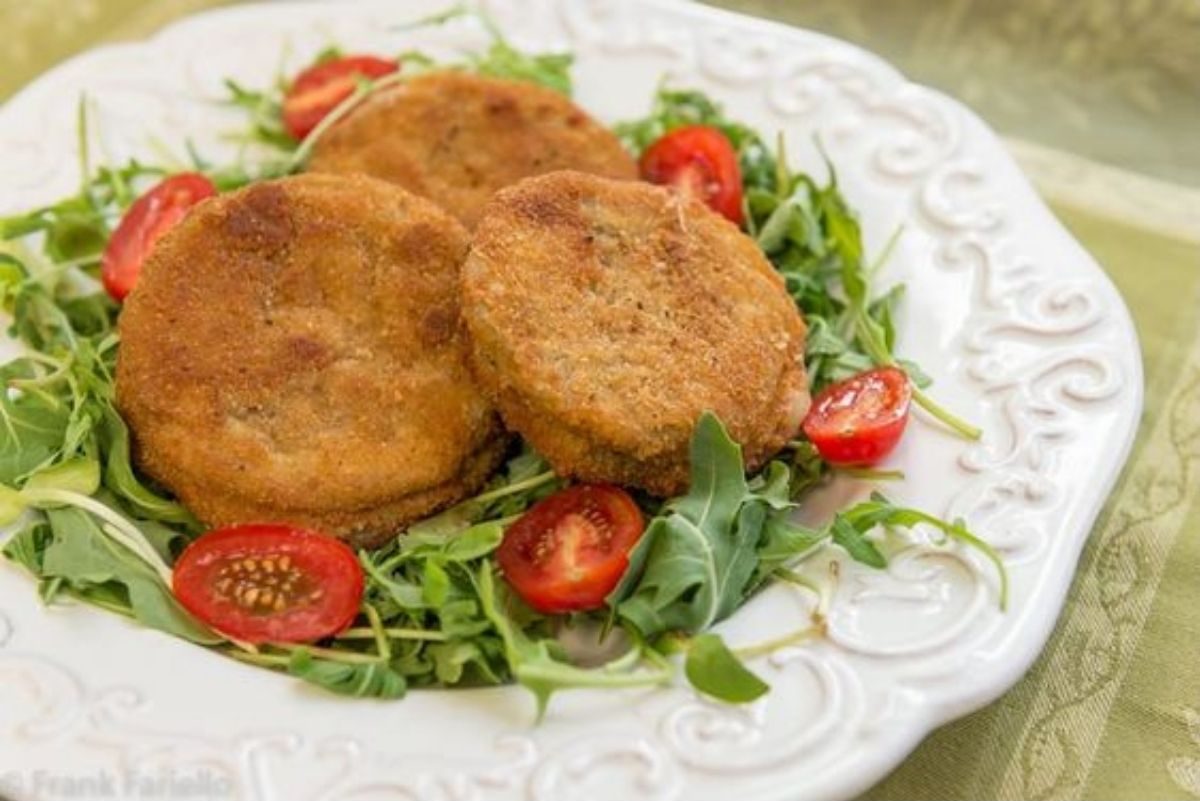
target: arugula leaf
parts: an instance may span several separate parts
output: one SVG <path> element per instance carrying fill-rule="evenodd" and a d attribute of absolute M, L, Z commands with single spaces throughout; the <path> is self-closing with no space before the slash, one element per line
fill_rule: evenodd
<path fill-rule="evenodd" d="M 828 532 L 799 525 L 783 515 L 773 515 L 766 521 L 762 539 L 757 550 L 758 565 L 751 587 L 758 587 L 778 570 L 802 560 L 824 544 L 830 538 Z"/>
<path fill-rule="evenodd" d="M 855 560 L 875 568 L 881 569 L 887 566 L 887 560 L 874 544 L 864 536 L 865 531 L 850 523 L 844 515 L 839 514 L 835 516 L 830 528 L 830 533 L 833 541 L 844 549 Z M 874 526 L 867 526 L 868 530 Z"/>
<path fill-rule="evenodd" d="M 836 514 L 827 526 L 819 530 L 805 528 L 781 517 L 768 520 L 758 552 L 759 566 L 753 586 L 757 585 L 774 573 L 799 561 L 826 542 L 831 541 L 842 548 L 856 561 L 878 569 L 887 567 L 887 558 L 866 535 L 879 526 L 910 528 L 920 525 L 931 525 L 948 538 L 962 543 L 980 552 L 995 566 L 999 579 L 999 605 L 1002 610 L 1007 609 L 1008 587 L 1007 570 L 1002 559 L 992 546 L 971 532 L 962 521 L 948 522 L 916 509 L 896 506 L 880 493 L 873 493 L 870 498 Z"/>
<path fill-rule="evenodd" d="M 706 633 L 693 638 L 687 650 L 685 665 L 685 674 L 692 686 L 704 694 L 729 703 L 747 703 L 755 700 L 770 690 L 769 685 L 748 669 L 726 645 L 721 637 L 713 633 Z"/>
<path fill-rule="evenodd" d="M 428 543 L 444 545 L 452 535 L 456 538 L 466 537 L 467 541 L 454 547 L 465 551 L 480 546 L 484 541 L 495 539 L 495 546 L 503 532 L 493 527 L 471 532 L 473 525 L 482 521 L 494 523 L 497 518 L 509 518 L 526 510 L 531 504 L 561 487 L 562 482 L 549 468 L 543 457 L 524 445 L 522 450 L 507 461 L 503 470 L 491 480 L 483 492 L 409 527 L 400 541 L 402 549 L 410 550 L 414 545 Z"/>
<path fill-rule="evenodd" d="M 480 75 L 532 83 L 540 85 L 570 97 L 573 89 L 570 71 L 574 60 L 573 55 L 566 53 L 527 54 L 515 49 L 497 32 L 495 40 L 483 56 L 470 56 L 470 68 Z"/>
<path fill-rule="evenodd" d="M 391 609 L 397 612 L 418 612 L 427 608 L 422 589 L 419 583 L 402 575 L 391 575 L 387 567 L 377 564 L 381 557 L 360 552 L 360 561 L 368 578 L 367 594 L 376 598 L 384 608 Z"/>
<path fill-rule="evenodd" d="M 503 641 L 507 662 L 515 679 L 534 694 L 538 720 L 544 716 L 551 694 L 568 688 L 607 687 L 637 687 L 664 684 L 670 680 L 671 670 L 659 660 L 649 669 L 631 670 L 641 656 L 651 656 L 652 652 L 638 648 L 629 653 L 635 658 L 621 657 L 609 664 L 598 668 L 581 668 L 558 659 L 553 652 L 555 643 L 547 638 L 533 639 L 518 624 L 509 610 L 517 603 L 505 585 L 495 582 L 491 566 L 484 564 L 477 573 L 476 581 L 482 608 Z"/>
<path fill-rule="evenodd" d="M 68 321 L 76 333 L 85 337 L 100 338 L 112 331 L 113 323 L 118 311 L 116 303 L 105 292 L 92 292 L 88 294 L 60 297 L 57 301 Z"/>
<path fill-rule="evenodd" d="M 862 502 L 839 515 L 854 530 L 861 533 L 877 526 L 893 526 L 911 528 L 920 525 L 928 525 L 935 528 L 948 538 L 962 543 L 982 554 L 996 568 L 999 580 L 999 603 L 1001 610 L 1007 609 L 1008 589 L 1009 581 L 1006 567 L 998 552 L 988 543 L 971 532 L 961 520 L 947 522 L 920 510 L 896 506 L 878 492 L 871 494 L 870 500 Z"/>
<path fill-rule="evenodd" d="M 487 652 L 490 639 L 478 638 L 474 640 L 458 640 L 442 643 L 435 643 L 429 646 L 428 653 L 434 664 L 434 674 L 438 682 L 448 686 L 474 681 L 481 684 L 498 684 L 504 681 L 504 674 L 496 672 L 493 666 L 497 654 Z"/>
<path fill-rule="evenodd" d="M 731 528 L 749 490 L 742 467 L 741 447 L 730 438 L 718 418 L 710 413 L 705 413 L 697 423 L 690 450 L 690 481 L 688 493 L 672 502 L 669 508 L 698 526 L 725 530 Z"/>
<path fill-rule="evenodd" d="M 445 544 L 444 557 L 447 561 L 468 562 L 482 558 L 493 552 L 503 540 L 504 527 L 498 520 L 490 520 L 472 526 L 456 535 Z"/>
<path fill-rule="evenodd" d="M 793 499 L 801 498 L 807 492 L 823 483 L 831 467 L 824 461 L 812 443 L 806 440 L 789 443 L 791 455 L 787 463 L 791 473 L 790 486 L 790 494 Z"/>
<path fill-rule="evenodd" d="M 456 597 L 441 606 L 436 612 L 442 631 L 451 637 L 466 638 L 476 637 L 485 633 L 490 629 L 481 604 L 476 597 Z"/>
<path fill-rule="evenodd" d="M 14 485 L 31 473 L 53 462 L 60 454 L 70 415 L 69 407 L 48 395 L 32 391 L 18 392 L 15 396 L 7 390 L 0 393 L 0 483 Z M 15 374 L 14 366 L 10 364 L 2 372 L 6 375 Z"/>
<path fill-rule="evenodd" d="M 94 175 L 88 170 L 83 171 L 86 182 L 79 193 L 52 205 L 0 219 L 0 240 L 15 240 L 37 232 L 45 234 L 44 251 L 55 263 L 91 258 L 98 262 L 117 214 L 131 204 L 135 196 L 129 187 L 147 179 L 160 177 L 166 173 L 163 169 L 132 160 L 120 167 L 99 169 Z"/>
<path fill-rule="evenodd" d="M 465 68 L 480 75 L 535 83 L 568 96 L 572 95 L 572 83 L 570 71 L 574 58 L 570 53 L 527 54 L 513 47 L 495 22 L 486 12 L 472 8 L 467 3 L 458 3 L 441 12 L 424 17 L 406 25 L 400 26 L 399 30 L 410 30 L 443 24 L 463 18 L 473 18 L 485 29 L 492 41 L 486 53 L 469 55 L 466 65 L 447 64 L 444 68 L 453 69 Z M 414 61 L 418 67 L 427 69 L 435 66 L 432 59 L 421 52 L 401 53 L 401 59 Z"/>
<path fill-rule="evenodd" d="M 435 559 L 430 559 L 424 562 L 422 589 L 422 595 L 425 602 L 429 607 L 434 608 L 442 606 L 446 604 L 450 590 L 450 578 L 444 568 Z"/>
<path fill-rule="evenodd" d="M 406 694 L 408 685 L 405 677 L 382 660 L 362 662 L 349 662 L 315 658 L 306 648 L 297 648 L 292 654 L 286 668 L 290 674 L 338 695 L 362 698 L 394 699 L 401 698 Z"/>
<path fill-rule="evenodd" d="M 898 306 L 904 296 L 907 286 L 903 284 L 896 284 L 881 296 L 871 302 L 868 307 L 868 314 L 883 336 L 884 346 L 889 353 L 895 352 L 896 333 L 894 317 Z M 929 379 L 921 373 L 922 378 Z M 918 383 L 914 375 L 914 383 Z"/>
<path fill-rule="evenodd" d="M 57 489 L 87 495 L 93 495 L 100 487 L 100 471 L 98 462 L 91 458 L 75 458 L 36 472 L 26 481 L 24 489 L 28 490 L 49 489 Z"/>
<path fill-rule="evenodd" d="M 616 605 L 617 614 L 647 638 L 672 630 L 699 632 L 724 618 L 740 605 L 757 565 L 756 548 L 766 520 L 766 503 L 751 491 L 745 479 L 740 447 L 731 440 L 717 417 L 705 413 L 698 422 L 691 443 L 691 482 L 688 494 L 667 504 L 664 515 L 652 520 L 631 558 L 631 570 L 642 568 L 640 577 L 623 582 L 608 602 Z"/>
<path fill-rule="evenodd" d="M 64 261 L 89 257 L 96 257 L 103 249 L 110 233 L 107 219 L 96 213 L 94 209 L 85 207 L 73 208 L 65 202 L 58 207 L 55 214 L 44 228 L 46 252 L 56 261 Z"/>
<path fill-rule="evenodd" d="M 40 580 L 44 580 L 43 569 L 43 558 L 45 551 L 52 539 L 53 534 L 47 522 L 43 519 L 35 519 L 25 525 L 11 536 L 0 551 L 5 558 L 23 567 Z"/>
<path fill-rule="evenodd" d="M 291 152 L 300 144 L 288 132 L 283 123 L 283 96 L 284 82 L 281 78 L 272 89 L 260 91 L 247 88 L 232 79 L 225 79 L 225 87 L 229 94 L 227 103 L 247 111 L 250 119 L 250 140 L 284 152 Z"/>
<path fill-rule="evenodd" d="M 315 57 L 312 63 L 315 66 L 331 62 L 343 58 L 346 54 L 342 48 L 334 44 L 330 44 L 320 51 Z"/>
<path fill-rule="evenodd" d="M 126 602 L 130 613 L 144 625 L 201 644 L 218 644 L 224 640 L 198 623 L 178 604 L 170 590 L 143 561 L 111 540 L 89 513 L 73 508 L 58 508 L 45 511 L 51 534 L 41 553 L 40 574 L 44 578 L 59 579 L 76 594 L 86 600 L 99 589 Z"/>
<path fill-rule="evenodd" d="M 99 412 L 98 442 L 105 461 L 104 485 L 128 503 L 138 515 L 159 522 L 179 524 L 189 531 L 198 532 L 201 527 L 192 514 L 180 504 L 161 496 L 146 487 L 133 471 L 130 454 L 130 440 L 128 428 L 111 404 L 105 403 Z"/>
<path fill-rule="evenodd" d="M 130 521 L 141 533 L 145 540 L 166 564 L 173 564 L 181 551 L 193 539 L 187 532 L 164 524 L 155 520 L 144 520 L 134 519 Z M 99 498 L 112 506 L 117 506 L 116 498 L 104 489 L 100 494 Z"/>

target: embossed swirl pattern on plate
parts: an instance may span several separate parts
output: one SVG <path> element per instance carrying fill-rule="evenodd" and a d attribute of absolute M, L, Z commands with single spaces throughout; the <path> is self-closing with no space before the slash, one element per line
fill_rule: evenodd
<path fill-rule="evenodd" d="M 676 759 L 693 770 L 710 773 L 759 772 L 781 764 L 793 763 L 827 746 L 840 732 L 853 731 L 865 714 L 856 677 L 840 658 L 825 654 L 819 656 L 799 648 L 787 648 L 774 653 L 766 662 L 762 675 L 772 685 L 772 693 L 744 708 L 720 704 L 698 698 L 684 702 L 665 715 L 660 726 L 663 738 Z"/>

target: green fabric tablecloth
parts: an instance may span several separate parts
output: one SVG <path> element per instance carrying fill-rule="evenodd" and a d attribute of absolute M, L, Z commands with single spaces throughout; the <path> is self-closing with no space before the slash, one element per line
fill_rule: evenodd
<path fill-rule="evenodd" d="M 963 98 L 1004 133 L 1021 163 L 1058 214 L 1112 276 L 1133 312 L 1141 339 L 1147 378 L 1146 411 L 1132 458 L 1086 549 L 1066 607 L 1047 649 L 1026 677 L 998 703 L 938 730 L 895 772 L 863 797 L 869 799 L 1173 799 L 1200 798 L 1200 397 L 1200 6 L 1192 0 L 1013 0 L 1003 3 L 963 0 L 712 0 L 718 5 L 810 27 L 863 43 L 916 78 Z M 167 21 L 223 0 L 0 0 L 0 99 L 70 53 L 103 41 L 143 36 Z"/>

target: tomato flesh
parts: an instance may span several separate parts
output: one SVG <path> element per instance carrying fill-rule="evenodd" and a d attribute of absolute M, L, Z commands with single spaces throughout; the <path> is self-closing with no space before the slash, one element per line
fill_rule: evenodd
<path fill-rule="evenodd" d="M 280 524 L 247 524 L 210 531 L 191 543 L 183 552 L 174 568 L 173 589 L 178 600 L 189 612 L 215 630 L 231 638 L 254 644 L 270 642 L 310 642 L 334 635 L 348 627 L 359 611 L 364 590 L 364 572 L 353 550 L 340 541 L 324 535 Z"/>
<path fill-rule="evenodd" d="M 216 186 L 205 176 L 198 173 L 181 173 L 167 178 L 142 195 L 130 206 L 110 238 L 103 255 L 101 265 L 101 279 L 106 290 L 116 301 L 122 301 L 132 291 L 138 280 L 143 264 L 157 241 L 181 220 L 199 202 L 216 194 Z"/>
<path fill-rule="evenodd" d="M 495 557 L 507 581 L 526 602 L 539 612 L 551 614 L 600 608 L 628 567 L 630 552 L 643 533 L 645 526 L 640 509 L 626 491 L 608 485 L 577 485 L 561 491 L 535 504 L 508 529 Z"/>
<path fill-rule="evenodd" d="M 399 67 L 398 62 L 367 55 L 343 57 L 313 65 L 299 74 L 287 92 L 283 105 L 283 118 L 285 127 L 291 136 L 298 140 L 304 139 L 320 122 L 324 117 L 352 94 L 359 78 L 375 79 L 397 71 Z"/>
<path fill-rule="evenodd" d="M 836 465 L 872 465 L 888 455 L 900 440 L 908 421 L 912 392 L 908 376 L 900 368 L 884 367 L 864 372 L 830 386 L 817 395 L 803 424 L 804 431 L 824 460 Z"/>
<path fill-rule="evenodd" d="M 690 125 L 672 130 L 652 144 L 642 155 L 639 165 L 641 176 L 652 183 L 673 186 L 684 194 L 698 199 L 736 224 L 741 225 L 744 221 L 742 178 L 737 154 L 730 140 L 717 128 L 703 125 Z"/>

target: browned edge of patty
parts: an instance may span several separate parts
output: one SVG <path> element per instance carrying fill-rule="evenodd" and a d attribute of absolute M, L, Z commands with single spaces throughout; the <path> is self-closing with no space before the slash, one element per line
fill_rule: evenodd
<path fill-rule="evenodd" d="M 387 544 L 408 525 L 437 513 L 479 492 L 503 461 L 510 439 L 502 436 L 496 438 L 468 457 L 460 474 L 452 481 L 418 491 L 378 506 L 356 509 L 335 509 L 316 511 L 301 509 L 290 510 L 260 505 L 246 499 L 212 493 L 205 494 L 190 510 L 210 526 L 218 527 L 268 520 L 283 520 L 290 524 L 334 535 L 356 548 L 375 549 Z"/>

